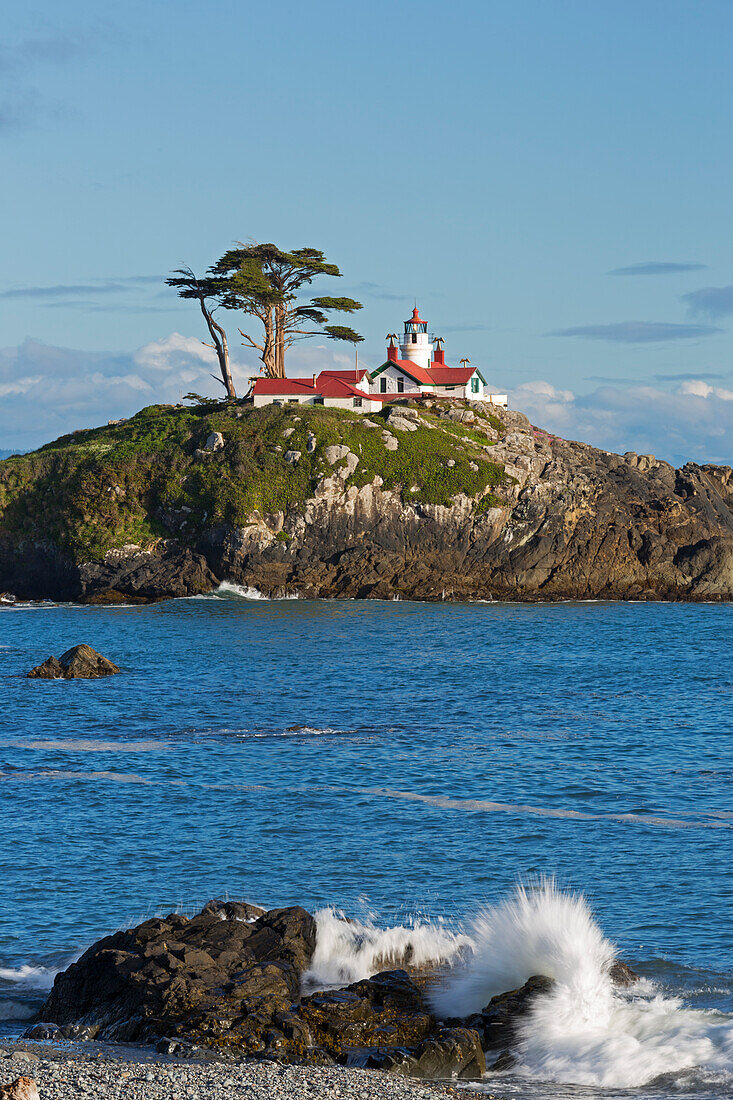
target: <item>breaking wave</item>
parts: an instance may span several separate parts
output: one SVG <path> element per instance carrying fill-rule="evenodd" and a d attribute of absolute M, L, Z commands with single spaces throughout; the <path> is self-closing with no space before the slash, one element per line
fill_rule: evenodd
<path fill-rule="evenodd" d="M 680 998 L 667 996 L 652 982 L 642 980 L 623 990 L 613 985 L 609 971 L 616 957 L 615 949 L 602 932 L 583 896 L 560 891 L 551 880 L 529 887 L 519 887 L 504 903 L 480 911 L 470 927 L 471 950 L 433 995 L 435 1010 L 444 1017 L 466 1015 L 481 1009 L 495 995 L 515 988 L 537 973 L 553 979 L 553 990 L 537 998 L 532 1009 L 519 1026 L 516 1073 L 540 1080 L 608 1088 L 636 1088 L 661 1078 L 693 1071 L 702 1078 L 733 1082 L 733 1018 L 723 1013 L 686 1007 Z"/>
<path fill-rule="evenodd" d="M 21 1021 L 30 1020 L 36 1012 L 44 994 L 49 991 L 60 968 L 43 966 L 23 965 L 16 968 L 0 967 L 0 1021 Z"/>
<path fill-rule="evenodd" d="M 416 919 L 404 925 L 381 928 L 370 920 L 364 921 L 348 920 L 342 912 L 329 907 L 316 911 L 317 933 L 316 947 L 309 970 L 304 976 L 304 986 L 312 989 L 338 986 L 358 981 L 382 970 L 406 966 L 417 969 L 441 965 L 453 960 L 470 942 L 467 936 L 450 929 L 440 922 L 432 922 Z"/>
<path fill-rule="evenodd" d="M 214 591 L 198 595 L 190 598 L 198 600 L 227 599 L 238 599 L 250 601 L 295 600 L 300 598 L 299 593 L 284 593 L 272 596 L 267 596 L 255 587 L 244 586 L 229 582 L 222 582 Z"/>
<path fill-rule="evenodd" d="M 0 987 L 7 985 L 12 986 L 15 990 L 34 991 L 50 989 L 58 970 L 54 968 L 42 966 L 23 965 L 17 968 L 8 968 L 0 967 Z"/>

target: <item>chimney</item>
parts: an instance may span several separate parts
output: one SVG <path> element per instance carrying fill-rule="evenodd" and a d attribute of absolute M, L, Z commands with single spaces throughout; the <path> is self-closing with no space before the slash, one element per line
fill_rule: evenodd
<path fill-rule="evenodd" d="M 434 362 L 436 365 L 445 366 L 445 353 L 443 347 L 436 347 L 434 354 Z"/>
<path fill-rule="evenodd" d="M 397 361 L 398 357 L 398 349 L 396 345 L 390 344 L 387 350 L 387 356 L 389 361 Z"/>
<path fill-rule="evenodd" d="M 312 382 L 314 390 L 317 386 L 317 376 L 314 372 Z"/>

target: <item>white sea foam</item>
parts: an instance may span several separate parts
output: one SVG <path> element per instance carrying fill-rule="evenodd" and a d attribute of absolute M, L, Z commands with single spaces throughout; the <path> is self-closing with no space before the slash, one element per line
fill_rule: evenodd
<path fill-rule="evenodd" d="M 267 596 L 258 589 L 250 586 L 244 586 L 224 581 L 216 589 L 209 593 L 201 594 L 191 598 L 204 600 L 233 598 L 251 601 L 290 600 L 296 600 L 300 598 L 299 593 L 284 593 L 273 596 Z"/>
<path fill-rule="evenodd" d="M 554 989 L 538 998 L 520 1028 L 518 1045 L 519 1073 L 539 1079 L 581 1085 L 634 1089 L 663 1075 L 691 1071 L 733 1079 L 733 1019 L 723 1014 L 686 1008 L 679 998 L 665 996 L 649 981 L 622 990 L 614 987 L 608 972 L 616 952 L 599 927 L 582 896 L 562 892 L 549 880 L 531 888 L 518 887 L 514 895 L 498 906 L 480 911 L 470 928 L 472 944 L 470 953 L 434 995 L 435 1011 L 444 1016 L 466 1015 L 483 1007 L 493 995 L 519 986 L 536 973 L 554 979 Z"/>
<path fill-rule="evenodd" d="M 149 740 L 145 741 L 112 742 L 87 739 L 57 739 L 59 740 L 18 741 L 9 743 L 12 747 L 46 751 L 81 752 L 113 752 L 117 753 L 138 752 L 155 752 L 169 749 L 171 745 L 167 742 Z"/>
<path fill-rule="evenodd" d="M 430 922 L 417 919 L 404 925 L 381 928 L 371 920 L 363 921 L 347 920 L 342 912 L 331 908 L 325 908 L 316 912 L 317 942 L 309 971 L 304 976 L 304 985 L 309 988 L 323 988 L 348 984 L 365 978 L 379 971 L 409 964 L 412 967 L 437 966 L 454 959 L 470 943 L 466 936 L 456 932 L 439 922 Z"/>
<path fill-rule="evenodd" d="M 16 968 L 10 968 L 0 967 L 0 983 L 7 983 L 17 991 L 33 991 L 50 989 L 56 975 L 59 971 L 57 969 L 41 966 L 34 966 L 26 964 Z"/>

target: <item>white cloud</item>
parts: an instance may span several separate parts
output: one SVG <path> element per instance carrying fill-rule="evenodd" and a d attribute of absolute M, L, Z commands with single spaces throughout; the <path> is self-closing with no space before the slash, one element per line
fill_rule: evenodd
<path fill-rule="evenodd" d="M 164 338 L 147 344 L 137 350 L 132 357 L 133 363 L 141 368 L 167 372 L 175 370 L 180 372 L 181 368 L 189 366 L 195 369 L 206 365 L 207 370 L 216 368 L 217 360 L 214 349 L 207 346 L 200 340 L 193 337 L 187 337 L 175 332 Z"/>
<path fill-rule="evenodd" d="M 215 352 L 198 338 L 176 332 L 127 353 L 98 353 L 55 347 L 30 339 L 18 347 L 0 349 L 0 449 L 29 449 L 74 430 L 132 414 L 145 405 L 157 403 L 177 403 L 189 390 L 208 396 L 222 396 L 223 388 L 211 374 L 219 376 Z M 353 358 L 335 343 L 320 347 L 312 344 L 292 347 L 288 361 L 288 374 L 307 376 L 324 368 L 353 365 Z M 232 374 L 239 394 L 247 392 L 250 376 L 258 374 L 261 364 L 255 353 L 235 345 L 231 348 Z"/>
<path fill-rule="evenodd" d="M 524 383 L 510 393 L 511 407 L 524 411 L 534 424 L 564 438 L 581 440 L 603 449 L 620 453 L 631 450 L 641 453 L 652 453 L 679 466 L 688 461 L 733 464 L 733 419 L 731 405 L 733 391 L 696 380 L 686 380 L 671 392 L 650 386 L 603 386 L 586 395 L 558 389 L 546 381 Z"/>
<path fill-rule="evenodd" d="M 716 397 L 722 400 L 733 401 L 733 391 L 720 387 L 712 386 L 701 380 L 686 380 L 681 385 L 678 392 L 684 394 L 706 398 L 711 397 Z"/>

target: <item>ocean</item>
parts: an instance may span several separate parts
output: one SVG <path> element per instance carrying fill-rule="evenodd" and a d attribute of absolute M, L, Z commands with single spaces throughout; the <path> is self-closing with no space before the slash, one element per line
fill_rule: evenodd
<path fill-rule="evenodd" d="M 98 937 L 156 913 L 194 910 L 212 897 L 242 898 L 268 906 L 301 904 L 318 913 L 319 941 L 312 982 L 336 984 L 363 976 L 393 948 L 411 944 L 416 958 L 457 962 L 444 991 L 446 1009 L 467 1010 L 533 972 L 551 970 L 557 986 L 524 1029 L 518 1067 L 478 1087 L 519 1100 L 730 1096 L 733 1091 L 733 606 L 640 603 L 470 604 L 265 600 L 226 585 L 213 595 L 146 606 L 102 608 L 37 604 L 0 607 L 0 1036 L 20 1033 L 57 972 Z M 104 681 L 42 682 L 22 678 L 31 666 L 80 642 L 87 642 L 121 666 L 124 674 Z M 614 951 L 643 975 L 643 982 L 624 993 L 612 990 L 604 974 Z"/>

